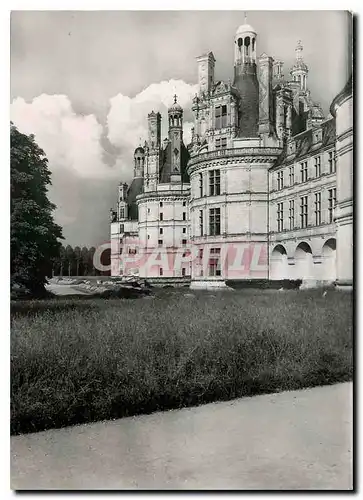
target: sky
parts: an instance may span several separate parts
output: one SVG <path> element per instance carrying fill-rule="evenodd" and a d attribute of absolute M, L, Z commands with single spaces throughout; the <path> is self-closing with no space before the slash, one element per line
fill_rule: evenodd
<path fill-rule="evenodd" d="M 11 119 L 21 132 L 35 135 L 36 141 L 46 154 L 53 177 L 48 197 L 56 204 L 55 219 L 62 226 L 66 244 L 96 246 L 109 240 L 109 209 L 116 206 L 118 182 L 132 180 L 134 148 L 147 139 L 147 115 L 151 110 L 160 111 L 164 120 L 175 93 L 184 109 L 184 137 L 187 144 L 192 124 L 191 101 L 197 90 L 197 56 L 212 50 L 216 59 L 215 80 L 233 79 L 233 46 L 235 30 L 244 22 L 244 11 L 13 11 L 11 15 Z M 331 101 L 347 81 L 347 13 L 342 11 L 248 11 L 247 20 L 257 31 L 257 55 L 264 53 L 285 62 L 284 72 L 287 77 L 294 60 L 297 41 L 302 39 L 304 59 L 309 68 L 308 85 L 314 101 L 320 102 L 328 116 Z M 161 137 L 168 135 L 164 124 Z"/>

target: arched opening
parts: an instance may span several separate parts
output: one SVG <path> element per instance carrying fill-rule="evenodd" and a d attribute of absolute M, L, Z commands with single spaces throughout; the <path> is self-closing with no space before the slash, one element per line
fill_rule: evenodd
<path fill-rule="evenodd" d="M 250 55 L 250 37 L 247 36 L 244 40 L 245 52 L 245 56 L 248 58 Z"/>
<path fill-rule="evenodd" d="M 329 238 L 324 244 L 322 248 L 322 254 L 323 280 L 330 281 L 335 281 L 336 277 L 336 238 Z"/>
<path fill-rule="evenodd" d="M 254 53 L 255 49 L 255 38 L 252 38 L 252 50 Z"/>
<path fill-rule="evenodd" d="M 286 250 L 283 245 L 279 244 L 275 246 L 271 254 L 270 267 L 270 276 L 271 280 L 280 280 L 289 278 L 289 273 L 287 259 L 287 254 Z"/>
<path fill-rule="evenodd" d="M 295 251 L 295 279 L 309 280 L 313 279 L 313 266 L 312 251 L 310 245 L 305 242 L 301 242 L 297 247 Z"/>
<path fill-rule="evenodd" d="M 241 47 L 243 44 L 243 40 L 244 39 L 240 38 L 238 40 L 238 47 Z"/>

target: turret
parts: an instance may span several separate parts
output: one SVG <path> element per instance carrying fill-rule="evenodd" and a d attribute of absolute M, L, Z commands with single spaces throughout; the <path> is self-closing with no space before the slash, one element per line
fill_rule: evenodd
<path fill-rule="evenodd" d="M 140 146 L 135 149 L 134 156 L 134 178 L 143 177 L 144 173 L 145 157 L 145 152 L 143 147 Z"/>
<path fill-rule="evenodd" d="M 257 45 L 257 34 L 253 27 L 247 24 L 245 19 L 245 23 L 237 29 L 234 42 L 234 86 L 238 89 L 240 96 L 240 100 L 238 113 L 239 119 L 239 137 L 258 137 L 259 105 L 259 89 L 257 77 L 256 55 Z"/>
<path fill-rule="evenodd" d="M 308 69 L 307 65 L 303 62 L 303 49 L 302 42 L 299 40 L 296 49 L 295 48 L 296 59 L 290 73 L 294 82 L 298 82 L 300 86 L 300 90 L 305 91 L 307 90 L 307 81 Z"/>
<path fill-rule="evenodd" d="M 178 96 L 174 95 L 174 102 L 168 110 L 169 128 L 169 139 L 171 146 L 171 182 L 181 182 L 181 146 L 183 138 L 183 110 L 181 106 L 177 103 L 177 97 Z"/>

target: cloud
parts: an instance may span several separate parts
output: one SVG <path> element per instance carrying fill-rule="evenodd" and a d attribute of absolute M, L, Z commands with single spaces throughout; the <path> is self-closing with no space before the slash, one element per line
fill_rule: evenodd
<path fill-rule="evenodd" d="M 168 135 L 167 124 L 168 108 L 173 102 L 173 97 L 176 93 L 178 102 L 184 108 L 184 121 L 183 125 L 184 143 L 189 144 L 191 137 L 191 129 L 193 125 L 191 111 L 192 100 L 197 90 L 197 86 L 189 84 L 181 80 L 170 80 L 151 84 L 133 98 L 120 94 L 110 99 L 110 109 L 107 118 L 108 140 L 120 149 L 119 168 L 127 179 L 132 178 L 132 163 L 133 153 L 136 146 L 148 139 L 147 116 L 151 111 L 160 112 L 162 117 L 162 138 Z"/>
<path fill-rule="evenodd" d="M 162 137 L 167 136 L 167 110 L 173 101 L 173 94 L 177 94 L 179 103 L 184 109 L 184 143 L 189 144 L 193 123 L 190 109 L 197 87 L 180 80 L 171 80 L 151 84 L 133 98 L 119 94 L 111 98 L 106 128 L 94 114 L 82 115 L 75 113 L 70 100 L 66 95 L 41 95 L 28 102 L 20 97 L 13 100 L 11 106 L 11 119 L 20 131 L 27 134 L 34 134 L 36 142 L 44 151 L 49 161 L 53 184 L 49 192 L 51 200 L 57 205 L 56 216 L 57 223 L 62 224 L 67 242 L 71 244 L 95 245 L 109 238 L 109 207 L 115 206 L 117 195 L 117 185 L 120 180 L 128 182 L 132 179 L 133 169 L 133 153 L 141 138 L 143 143 L 147 136 L 147 116 L 150 111 L 159 111 L 162 115 Z M 114 162 L 105 161 L 106 155 L 113 156 Z M 105 143 L 109 141 L 109 151 L 105 151 Z"/>

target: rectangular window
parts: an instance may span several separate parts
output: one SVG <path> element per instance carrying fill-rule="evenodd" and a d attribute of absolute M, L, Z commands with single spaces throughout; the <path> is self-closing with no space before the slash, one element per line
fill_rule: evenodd
<path fill-rule="evenodd" d="M 314 158 L 315 173 L 315 177 L 320 177 L 321 175 L 321 157 L 319 156 Z"/>
<path fill-rule="evenodd" d="M 334 152 L 329 152 L 329 156 L 328 160 L 329 164 L 329 173 L 334 173 L 336 171 L 336 167 L 335 160 Z"/>
<path fill-rule="evenodd" d="M 315 193 L 315 223 L 317 226 L 321 224 L 321 193 L 319 192 L 320 193 Z"/>
<path fill-rule="evenodd" d="M 209 267 L 209 276 L 214 276 L 212 277 L 221 276 L 220 261 L 220 249 L 218 248 L 211 248 L 210 252 Z"/>
<path fill-rule="evenodd" d="M 203 210 L 200 210 L 199 215 L 199 222 L 200 230 L 200 234 L 202 237 L 204 233 L 203 220 Z"/>
<path fill-rule="evenodd" d="M 159 230 L 159 234 L 162 235 L 163 233 L 163 228 L 160 228 Z"/>
<path fill-rule="evenodd" d="M 215 109 L 215 128 L 218 129 L 227 127 L 227 105 L 223 105 L 221 106 L 216 106 Z"/>
<path fill-rule="evenodd" d="M 182 245 L 185 246 L 186 246 L 187 242 L 187 240 L 186 239 L 182 239 Z"/>
<path fill-rule="evenodd" d="M 304 196 L 300 198 L 300 212 L 301 228 L 306 228 L 308 224 L 308 197 L 306 196 Z"/>
<path fill-rule="evenodd" d="M 183 266 L 182 271 L 182 275 L 183 277 L 186 276 L 186 270 Z"/>
<path fill-rule="evenodd" d="M 183 221 L 187 220 L 186 219 L 186 212 L 183 212 Z"/>
<path fill-rule="evenodd" d="M 162 276 L 163 276 L 163 268 L 160 268 L 159 271 L 159 275 Z"/>
<path fill-rule="evenodd" d="M 163 207 L 163 202 L 160 202 L 160 207 Z"/>
<path fill-rule="evenodd" d="M 203 177 L 201 173 L 199 175 L 199 183 L 200 197 L 203 197 Z"/>
<path fill-rule="evenodd" d="M 163 213 L 160 213 L 160 221 L 163 221 Z"/>
<path fill-rule="evenodd" d="M 329 219 L 329 223 L 332 223 L 334 219 L 334 211 L 336 204 L 336 188 L 333 188 L 328 190 L 328 209 Z"/>
<path fill-rule="evenodd" d="M 307 161 L 303 161 L 305 162 L 300 163 L 301 173 L 301 182 L 306 182 L 308 179 L 308 166 Z"/>
<path fill-rule="evenodd" d="M 282 202 L 277 204 L 277 222 L 278 230 L 279 232 L 283 231 L 283 204 Z"/>
<path fill-rule="evenodd" d="M 124 207 L 120 207 L 120 219 L 126 218 L 125 217 L 125 209 Z"/>
<path fill-rule="evenodd" d="M 289 228 L 290 230 L 294 229 L 295 218 L 294 209 L 294 200 L 290 200 L 289 203 Z"/>
<path fill-rule="evenodd" d="M 220 171 L 219 169 L 217 170 L 213 170 L 209 171 L 209 195 L 212 196 L 220 195 Z"/>
<path fill-rule="evenodd" d="M 121 255 L 123 252 L 123 248 L 121 245 L 119 252 Z"/>
<path fill-rule="evenodd" d="M 284 185 L 283 170 L 279 170 L 277 174 L 277 189 L 279 190 L 283 189 Z"/>
<path fill-rule="evenodd" d="M 120 233 L 124 233 L 124 224 L 121 224 L 120 227 Z"/>
<path fill-rule="evenodd" d="M 215 143 L 215 148 L 218 149 L 221 147 L 221 140 L 220 138 L 216 138 Z"/>
<path fill-rule="evenodd" d="M 186 228 L 184 227 L 182 231 L 184 233 L 186 233 Z"/>
<path fill-rule="evenodd" d="M 209 234 L 212 235 L 220 235 L 220 208 L 209 209 Z"/>
<path fill-rule="evenodd" d="M 183 201 L 183 207 L 187 206 L 186 205 L 186 201 Z"/>
<path fill-rule="evenodd" d="M 221 139 L 221 148 L 226 148 L 227 146 L 227 139 L 228 138 L 224 137 L 222 138 Z"/>
<path fill-rule="evenodd" d="M 290 166 L 289 169 L 289 183 L 291 187 L 293 185 L 295 181 L 294 174 L 294 166 Z"/>
<path fill-rule="evenodd" d="M 158 245 L 161 246 L 163 245 L 163 240 L 159 239 L 158 241 Z"/>

